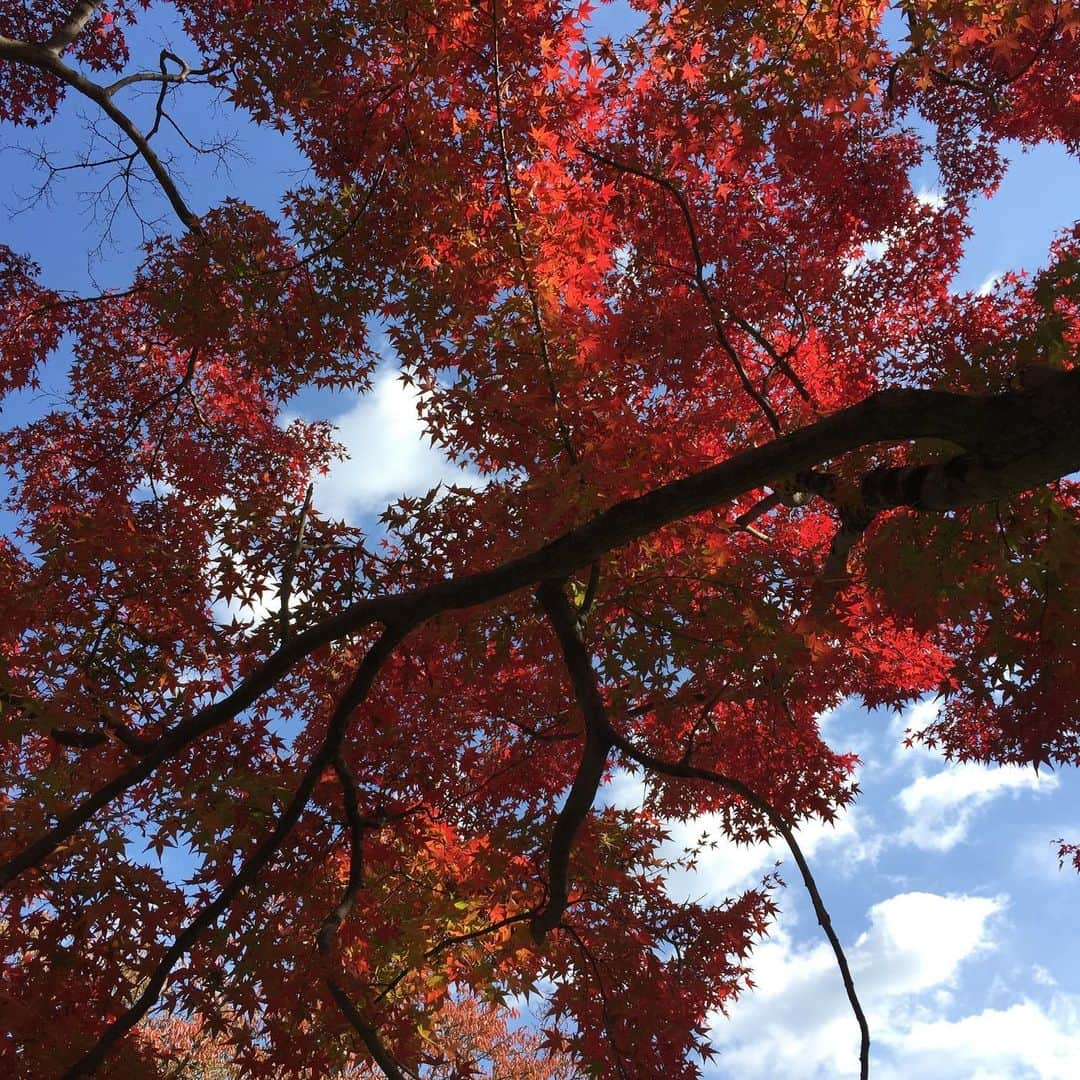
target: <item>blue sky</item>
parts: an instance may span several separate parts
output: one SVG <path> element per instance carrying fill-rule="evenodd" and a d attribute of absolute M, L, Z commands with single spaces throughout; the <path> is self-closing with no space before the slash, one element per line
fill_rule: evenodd
<path fill-rule="evenodd" d="M 860 753 L 862 795 L 834 827 L 809 827 L 802 837 L 852 964 L 872 1026 L 874 1075 L 883 1078 L 1047 1080 L 1080 1076 L 1080 941 L 1075 932 L 1080 879 L 1058 869 L 1053 841 L 1060 836 L 1080 840 L 1080 795 L 1075 774 L 950 764 L 927 751 L 902 749 L 903 730 L 924 722 L 935 703 L 924 701 L 903 715 L 866 711 L 853 701 L 822 720 L 833 746 Z M 824 1078 L 856 1075 L 857 1033 L 835 969 L 789 860 L 781 868 L 789 884 L 775 931 L 753 956 L 758 989 L 712 1027 L 721 1055 L 708 1071 L 711 1076 Z M 318 486 L 322 508 L 368 524 L 389 499 L 470 478 L 425 443 L 414 400 L 386 367 L 364 398 L 307 398 L 300 405 L 336 417 L 354 463 L 339 466 Z M 1009 171 L 996 197 L 977 201 L 958 289 L 978 289 L 1004 270 L 1039 267 L 1055 232 L 1074 221 L 1080 207 L 1080 165 L 1055 146 L 1014 153 Z M 138 228 L 129 214 L 116 222 L 115 246 L 86 259 L 101 232 L 78 195 L 93 179 L 75 173 L 58 184 L 52 202 L 39 201 L 6 221 L 0 240 L 40 261 L 47 283 L 82 292 L 124 284 L 137 257 Z M 234 194 L 272 211 L 304 166 L 287 137 L 253 127 L 227 109 L 214 116 L 209 91 L 190 86 L 178 97 L 177 118 L 198 133 L 234 130 L 249 161 L 233 159 L 231 174 L 185 160 L 186 190 L 197 213 Z M 38 179 L 24 150 L 46 139 L 64 162 L 86 141 L 79 107 L 69 102 L 52 128 L 1 137 L 0 206 L 13 210 Z M 722 843 L 702 858 L 698 874 L 671 880 L 668 888 L 679 895 L 721 899 L 758 881 L 784 853 L 764 848 L 734 849 Z M 606 797 L 631 806 L 641 795 L 635 778 L 617 775 Z M 709 822 L 671 826 L 673 845 L 695 838 Z M 936 177 L 930 169 L 914 176 L 915 186 L 932 194 Z M 173 32 L 164 22 L 145 31 L 153 44 Z M 62 390 L 62 357 L 51 373 L 51 392 Z M 157 193 L 147 192 L 146 209 L 165 212 Z M 41 404 L 23 400 L 22 415 Z"/>
<path fill-rule="evenodd" d="M 1080 947 L 1075 934 L 1076 877 L 1058 870 L 1052 839 L 1080 830 L 1080 807 L 1073 775 L 945 762 L 936 753 L 902 747 L 903 728 L 925 724 L 937 706 L 929 699 L 898 715 L 849 702 L 821 720 L 829 743 L 861 754 L 861 797 L 834 826 L 809 825 L 798 833 L 848 955 L 871 1029 L 873 1076 L 885 1078 L 1074 1078 L 1080 1061 Z M 781 914 L 772 935 L 751 956 L 757 990 L 734 1004 L 729 1019 L 717 1018 L 712 1032 L 721 1053 L 707 1076 L 830 1078 L 857 1075 L 858 1033 L 832 957 L 790 859 L 781 847 L 733 847 L 723 842 L 701 856 L 697 871 L 668 881 L 675 896 L 720 899 L 758 882 L 779 860 L 787 887 L 780 895 Z M 638 803 L 641 792 L 637 777 L 620 776 L 608 796 L 622 806 Z M 672 846 L 688 845 L 713 823 L 702 820 L 670 826 Z"/>

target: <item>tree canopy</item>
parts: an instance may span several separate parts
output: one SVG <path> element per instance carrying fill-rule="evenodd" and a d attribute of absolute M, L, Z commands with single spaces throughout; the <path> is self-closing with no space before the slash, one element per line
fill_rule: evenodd
<path fill-rule="evenodd" d="M 1 1056 L 13 1076 L 696 1076 L 710 1052 L 706 1019 L 751 986 L 751 951 L 776 912 L 773 880 L 718 905 L 672 901 L 662 821 L 718 812 L 731 843 L 778 836 L 790 845 L 852 1004 L 852 1052 L 867 1073 L 871 1038 L 837 934 L 792 830 L 807 819 L 831 820 L 855 798 L 855 759 L 822 741 L 817 717 L 849 696 L 895 706 L 941 694 L 938 719 L 912 736 L 960 760 L 1066 766 L 1080 759 L 1080 225 L 1058 237 L 1039 273 L 1007 275 L 985 295 L 953 291 L 973 198 L 1000 182 L 1005 140 L 1080 148 L 1080 5 L 1066 0 L 636 0 L 626 36 L 600 37 L 589 0 L 353 0 L 347 3 L 174 0 L 192 54 L 129 55 L 127 40 L 151 2 L 0 1 L 0 123 L 48 127 L 58 112 L 81 107 L 116 149 L 88 167 L 120 179 L 120 200 L 146 178 L 165 212 L 126 287 L 90 296 L 57 292 L 25 253 L 0 245 L 0 395 L 15 403 L 62 368 L 64 400 L 0 430 L 7 527 L 0 541 Z M 418 396 L 429 437 L 478 479 L 396 502 L 366 528 L 326 514 L 310 487 L 339 452 L 331 425 L 291 418 L 296 395 L 322 388 L 363 392 L 389 354 Z M 227 193 L 198 206 L 158 147 L 173 96 L 207 81 L 254 121 L 288 133 L 311 167 L 272 216 Z M 637 771 L 647 794 L 638 810 L 597 799 L 613 769 Z M 515 1031 L 505 1007 L 525 993 L 544 1002 L 535 1031 Z M 931 159 L 941 171 L 940 194 L 921 198 L 910 172 Z M 179 847 L 191 865 L 181 881 L 145 856 Z M 147 123 L 129 104 L 140 89 L 154 105 Z"/>

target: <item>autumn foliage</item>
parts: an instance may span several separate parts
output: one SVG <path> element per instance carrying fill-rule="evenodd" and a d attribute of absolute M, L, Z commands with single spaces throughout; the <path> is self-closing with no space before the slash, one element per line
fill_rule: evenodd
<path fill-rule="evenodd" d="M 15 406 L 0 433 L 7 529 L 0 542 L 1 1059 L 9 1076 L 525 1077 L 694 1077 L 709 1051 L 708 1019 L 751 984 L 752 950 L 775 912 L 772 880 L 718 907 L 669 899 L 663 821 L 719 811 L 731 842 L 781 835 L 808 818 L 831 819 L 855 797 L 854 760 L 820 740 L 816 717 L 848 696 L 895 707 L 937 692 L 945 706 L 919 738 L 962 760 L 1075 764 L 1080 752 L 1080 376 L 1080 228 L 1060 236 L 1039 273 L 1006 276 L 985 296 L 952 291 L 973 197 L 999 183 L 1004 139 L 1080 146 L 1080 6 L 1068 0 L 634 1 L 615 40 L 594 27 L 612 8 L 550 0 L 359 0 L 346 4 L 176 0 L 193 57 L 139 56 L 125 43 L 149 3 L 0 2 L 0 121 L 47 126 L 57 110 L 84 107 L 110 126 L 172 220 L 147 246 L 127 289 L 96 296 L 57 294 L 25 254 L 0 246 L 0 393 Z M 431 439 L 478 476 L 478 485 L 399 500 L 364 528 L 328 517 L 308 490 L 339 453 L 329 424 L 285 418 L 301 390 L 365 390 L 389 354 L 418 396 Z M 171 95 L 196 71 L 256 122 L 290 132 L 312 169 L 273 216 L 232 197 L 195 207 L 127 110 L 131 74 Z M 602 779 L 616 767 L 637 771 L 648 793 L 640 810 L 608 806 Z M 17 403 L 62 369 L 64 401 L 21 421 Z M 911 169 L 932 161 L 941 175 L 932 199 L 913 189 Z M 520 1032 L 510 1010 L 527 996 L 538 1017 Z M 183 874 L 163 870 L 162 852 L 182 853 Z"/>

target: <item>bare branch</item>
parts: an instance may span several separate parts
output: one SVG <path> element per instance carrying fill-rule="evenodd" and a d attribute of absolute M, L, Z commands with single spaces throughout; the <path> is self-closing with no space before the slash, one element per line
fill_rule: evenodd
<path fill-rule="evenodd" d="M 75 6 L 65 22 L 58 27 L 45 44 L 44 48 L 58 56 L 66 49 L 71 46 L 101 5 L 104 0 L 81 0 Z"/>
<path fill-rule="evenodd" d="M 0 36 L 0 59 L 35 67 L 50 74 L 97 104 L 110 119 L 130 140 L 154 176 L 180 221 L 190 232 L 201 233 L 202 229 L 198 217 L 188 207 L 171 176 L 147 138 L 127 115 L 114 104 L 108 89 L 92 81 L 61 61 L 54 51 L 45 46 L 34 45 Z"/>
<path fill-rule="evenodd" d="M 143 82 L 154 82 L 164 84 L 180 84 L 195 78 L 202 78 L 213 74 L 216 69 L 212 67 L 194 69 L 183 59 L 169 50 L 162 50 L 159 59 L 159 72 L 148 71 L 136 72 L 123 77 L 103 89 L 110 98 L 128 86 Z M 173 61 L 180 69 L 176 72 L 167 72 L 166 61 Z"/>

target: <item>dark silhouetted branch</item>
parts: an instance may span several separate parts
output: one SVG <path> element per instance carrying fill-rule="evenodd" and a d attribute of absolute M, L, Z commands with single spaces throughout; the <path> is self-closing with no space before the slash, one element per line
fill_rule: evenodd
<path fill-rule="evenodd" d="M 537 590 L 537 596 L 559 640 L 577 699 L 585 718 L 585 741 L 579 766 L 566 801 L 556 818 L 549 845 L 548 862 L 549 895 L 546 904 L 532 917 L 530 929 L 535 941 L 541 942 L 549 931 L 559 925 L 568 903 L 569 861 L 575 837 L 591 808 L 603 777 L 611 741 L 603 706 L 580 634 L 574 610 L 564 595 L 561 582 L 546 582 Z"/>
<path fill-rule="evenodd" d="M 714 466 L 612 506 L 540 548 L 491 569 L 445 580 L 424 588 L 362 599 L 291 638 L 225 697 L 184 720 L 158 740 L 153 751 L 59 818 L 54 826 L 0 868 L 0 888 L 46 857 L 99 811 L 207 732 L 238 716 L 303 659 L 320 648 L 379 621 L 415 625 L 441 613 L 481 605 L 546 580 L 560 580 L 598 560 L 601 556 L 687 516 L 708 510 L 762 487 L 779 487 L 806 470 L 860 448 L 925 438 L 949 441 L 965 449 L 961 462 L 872 470 L 863 481 L 863 491 L 881 504 L 939 511 L 999 500 L 1080 470 L 1080 371 L 1061 371 L 1038 386 L 997 395 L 978 396 L 926 390 L 893 389 L 877 392 L 863 401 L 763 445 L 750 448 Z"/>
<path fill-rule="evenodd" d="M 64 1080 L 93 1075 L 111 1050 L 146 1014 L 157 1000 L 172 969 L 205 930 L 212 926 L 242 891 L 256 880 L 299 820 L 324 770 L 337 756 L 353 712 L 367 695 L 380 669 L 407 631 L 389 625 L 364 657 L 355 676 L 331 715 L 323 742 L 310 761 L 292 798 L 277 820 L 271 832 L 244 861 L 239 869 L 213 900 L 176 937 L 150 975 L 143 990 L 131 1005 L 109 1025 L 92 1048 L 64 1075 Z"/>
<path fill-rule="evenodd" d="M 640 750 L 628 740 L 613 732 L 613 743 L 626 756 L 649 771 L 670 776 L 705 780 L 732 792 L 766 816 L 770 823 L 783 838 L 797 865 L 818 920 L 832 948 L 847 996 L 860 1030 L 860 1080 L 867 1080 L 869 1073 L 869 1055 L 870 1035 L 867 1020 L 856 992 L 848 961 L 807 861 L 789 825 L 780 813 L 741 781 L 710 770 L 680 762 L 667 762 Z"/>

